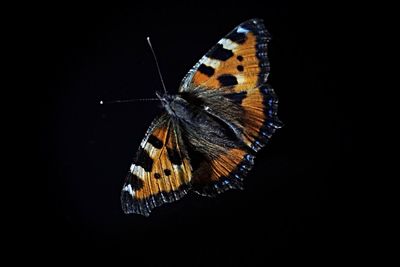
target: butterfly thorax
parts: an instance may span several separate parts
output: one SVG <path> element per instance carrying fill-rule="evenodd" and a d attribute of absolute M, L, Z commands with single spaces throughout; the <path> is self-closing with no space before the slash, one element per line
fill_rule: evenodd
<path fill-rule="evenodd" d="M 241 134 L 241 130 L 234 125 L 238 124 L 233 117 L 225 116 L 223 118 L 213 112 L 223 107 L 223 111 L 219 111 L 229 113 L 236 116 L 240 113 L 232 102 L 219 94 L 209 93 L 199 90 L 194 93 L 182 92 L 176 95 L 164 95 L 161 99 L 163 106 L 168 114 L 174 122 L 175 127 L 179 127 L 194 150 L 203 153 L 217 155 L 224 152 L 228 148 L 238 146 L 240 142 L 239 138 Z"/>
<path fill-rule="evenodd" d="M 198 123 L 200 118 L 202 115 L 202 110 L 204 108 L 199 102 L 201 101 L 191 101 L 185 98 L 180 95 L 170 95 L 166 94 L 160 98 L 163 106 L 166 111 L 171 117 L 176 119 L 185 123 Z"/>

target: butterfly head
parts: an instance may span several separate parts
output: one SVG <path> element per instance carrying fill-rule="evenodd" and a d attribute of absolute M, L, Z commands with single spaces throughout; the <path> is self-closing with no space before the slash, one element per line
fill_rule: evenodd
<path fill-rule="evenodd" d="M 173 114 L 173 112 L 171 108 L 171 104 L 174 100 L 175 98 L 176 97 L 168 94 L 164 94 L 157 91 L 156 94 L 157 98 L 161 101 L 162 105 L 166 110 L 169 114 Z"/>
<path fill-rule="evenodd" d="M 167 112 L 170 116 L 182 119 L 184 119 L 191 113 L 190 110 L 190 104 L 183 98 L 179 95 L 177 95 L 161 94 L 160 92 L 156 92 L 156 94 L 158 98 L 161 102 L 163 107 Z"/>
<path fill-rule="evenodd" d="M 156 91 L 156 95 L 157 97 L 161 102 L 163 106 L 168 105 L 169 105 L 172 100 L 173 102 L 173 98 L 172 96 L 165 93 L 165 94 L 158 91 Z"/>

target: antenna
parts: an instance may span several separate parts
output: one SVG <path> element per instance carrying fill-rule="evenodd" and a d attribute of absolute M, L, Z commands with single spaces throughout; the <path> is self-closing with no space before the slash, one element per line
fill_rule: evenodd
<path fill-rule="evenodd" d="M 100 105 L 106 104 L 123 103 L 131 102 L 144 101 L 160 101 L 160 99 L 156 98 L 144 98 L 142 99 L 135 99 L 121 100 L 107 101 L 105 102 L 101 100 L 99 102 Z"/>
<path fill-rule="evenodd" d="M 167 93 L 167 92 L 163 79 L 160 69 L 157 58 L 156 56 L 150 40 L 150 37 L 147 37 L 147 41 L 149 45 L 153 55 L 156 65 L 159 75 L 161 81 L 164 89 L 164 92 Z"/>
<path fill-rule="evenodd" d="M 100 105 L 107 104 L 124 103 L 142 101 L 158 101 L 162 100 L 158 93 L 156 91 L 158 98 L 152 98 L 134 99 L 122 100 L 106 101 L 100 100 L 99 103 Z M 167 94 L 166 86 L 165 85 L 160 69 L 157 58 L 151 43 L 150 38 L 151 37 L 147 37 L 147 41 L 150 48 L 152 52 L 156 65 L 161 82 L 165 93 Z"/>

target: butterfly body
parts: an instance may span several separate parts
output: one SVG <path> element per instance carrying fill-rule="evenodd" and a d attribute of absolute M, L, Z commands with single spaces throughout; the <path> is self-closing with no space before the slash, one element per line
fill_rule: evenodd
<path fill-rule="evenodd" d="M 240 107 L 226 97 L 220 92 L 216 92 L 199 89 L 189 93 L 183 93 L 173 96 L 168 95 L 161 98 L 164 108 L 170 117 L 175 128 L 180 127 L 186 140 L 197 152 L 203 153 L 213 153 L 211 148 L 218 145 L 221 151 L 223 147 L 236 147 L 241 141 L 240 136 L 242 132 L 240 128 L 240 117 L 244 115 Z M 222 110 L 230 111 L 223 114 L 217 111 Z"/>
<path fill-rule="evenodd" d="M 269 70 L 269 64 L 266 54 L 266 44 L 270 38 L 261 20 L 253 19 L 240 24 L 205 55 L 189 72 L 183 80 L 177 94 L 173 95 L 167 94 L 163 95 L 157 94 L 164 108 L 164 113 L 153 122 L 141 144 L 127 177 L 121 195 L 122 207 L 125 213 L 136 213 L 148 216 L 153 208 L 168 202 L 176 201 L 192 190 L 202 195 L 213 196 L 230 189 L 241 189 L 243 178 L 253 166 L 256 152 L 261 149 L 280 125 L 277 115 L 277 98 L 272 88 L 266 84 Z"/>

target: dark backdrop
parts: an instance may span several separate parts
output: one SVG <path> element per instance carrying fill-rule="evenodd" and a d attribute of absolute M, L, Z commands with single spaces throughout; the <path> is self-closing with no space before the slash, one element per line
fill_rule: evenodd
<path fill-rule="evenodd" d="M 34 20 L 38 23 L 36 39 L 40 47 L 40 70 L 45 78 L 36 96 L 40 99 L 39 142 L 40 164 L 43 169 L 40 180 L 44 185 L 44 212 L 38 219 L 37 238 L 44 242 L 43 252 L 62 256 L 89 255 L 99 258 L 116 253 L 121 257 L 150 264 L 154 261 L 167 266 L 177 261 L 205 265 L 215 261 L 231 264 L 240 262 L 252 265 L 259 262 L 268 263 L 270 252 L 309 257 L 316 255 L 329 255 L 344 243 L 338 236 L 345 217 L 338 208 L 342 197 L 337 188 L 343 185 L 349 165 L 347 160 L 351 142 L 350 121 L 347 115 L 340 70 L 344 64 L 342 27 L 340 7 L 329 6 L 241 3 L 208 6 L 204 3 L 196 6 L 172 5 L 165 7 L 155 3 L 145 7 L 135 6 L 117 8 L 106 5 L 63 5 L 39 7 Z M 149 219 L 138 215 L 124 215 L 120 207 L 120 191 L 127 171 L 147 128 L 160 109 L 157 102 L 145 102 L 100 106 L 99 100 L 109 100 L 152 97 L 161 87 L 152 56 L 145 39 L 151 35 L 168 90 L 175 93 L 180 81 L 186 73 L 209 48 L 238 24 L 253 17 L 263 18 L 273 38 L 268 48 L 271 67 L 270 82 L 279 97 L 279 117 L 286 125 L 274 135 L 269 145 L 258 154 L 255 166 L 246 179 L 244 191 L 230 191 L 212 199 L 190 194 L 180 201 L 154 209 Z"/>

